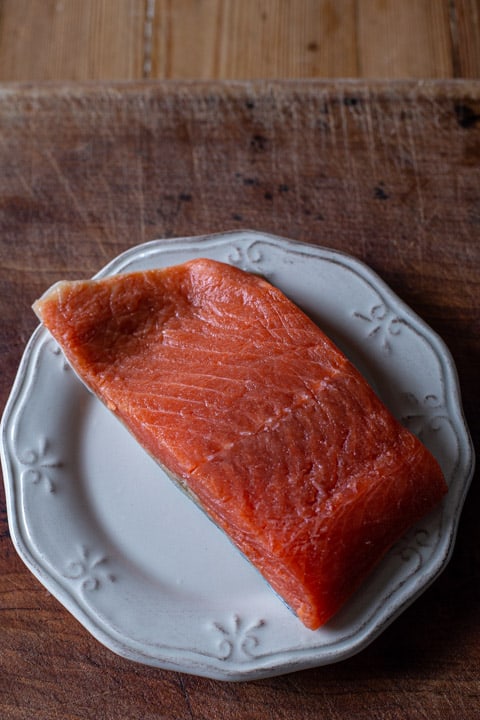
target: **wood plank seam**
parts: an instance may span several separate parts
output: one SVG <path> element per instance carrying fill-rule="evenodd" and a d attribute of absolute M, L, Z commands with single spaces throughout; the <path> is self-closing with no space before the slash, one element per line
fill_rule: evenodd
<path fill-rule="evenodd" d="M 143 78 L 147 79 L 151 78 L 152 72 L 153 33 L 153 25 L 155 17 L 155 0 L 145 0 L 145 15 L 143 41 L 143 61 L 142 65 L 143 71 Z"/>
<path fill-rule="evenodd" d="M 459 46 L 458 17 L 457 17 L 456 0 L 449 0 L 449 8 L 448 6 L 449 16 L 450 33 L 451 43 L 452 67 L 453 77 L 461 77 L 460 67 Z"/>
<path fill-rule="evenodd" d="M 355 54 L 354 59 L 356 71 L 356 76 L 361 78 L 362 74 L 362 68 L 363 64 L 359 48 L 359 5 L 357 1 L 354 4 L 354 12 L 355 46 Z"/>

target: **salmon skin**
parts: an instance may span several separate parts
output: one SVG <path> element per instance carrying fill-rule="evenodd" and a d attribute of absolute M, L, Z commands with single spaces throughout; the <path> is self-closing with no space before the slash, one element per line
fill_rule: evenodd
<path fill-rule="evenodd" d="M 130 430 L 138 441 L 232 539 L 308 629 L 318 629 L 334 615 L 404 532 L 437 505 L 448 489 L 438 463 L 420 441 L 393 417 L 349 360 L 300 309 L 264 279 L 218 261 L 197 259 L 173 267 L 131 273 L 95 280 L 57 283 L 34 304 L 34 310 L 62 348 L 67 359 L 82 380 Z"/>

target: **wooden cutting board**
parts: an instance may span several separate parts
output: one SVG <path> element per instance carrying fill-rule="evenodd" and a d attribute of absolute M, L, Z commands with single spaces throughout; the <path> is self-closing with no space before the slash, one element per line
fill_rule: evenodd
<path fill-rule="evenodd" d="M 445 339 L 457 363 L 467 419 L 475 440 L 479 432 L 480 280 L 480 82 L 387 83 L 294 81 L 256 83 L 168 83 L 67 86 L 3 86 L 0 90 L 0 393 L 4 407 L 24 346 L 37 323 L 29 306 L 56 279 L 89 277 L 120 252 L 142 241 L 249 227 L 348 252 L 365 261 Z M 16 555 L 8 534 L 4 492 L 0 489 L 0 716 L 11 718 L 190 718 L 349 718 L 412 717 L 451 718 L 480 716 L 480 579 L 479 490 L 475 478 L 464 510 L 454 557 L 440 580 L 360 656 L 334 666 L 267 681 L 228 685 L 134 665 L 102 648 L 33 578 Z"/>

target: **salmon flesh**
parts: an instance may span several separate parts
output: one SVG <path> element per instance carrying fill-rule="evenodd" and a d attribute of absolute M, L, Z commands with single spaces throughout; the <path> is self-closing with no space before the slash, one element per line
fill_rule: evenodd
<path fill-rule="evenodd" d="M 440 466 L 423 444 L 394 418 L 350 361 L 296 305 L 264 279 L 218 261 L 197 259 L 172 267 L 131 273 L 95 280 L 56 283 L 33 307 L 80 378 L 128 428 L 138 441 L 231 539 L 309 629 L 318 629 L 338 611 L 390 548 L 415 523 L 439 503 L 447 488 Z"/>

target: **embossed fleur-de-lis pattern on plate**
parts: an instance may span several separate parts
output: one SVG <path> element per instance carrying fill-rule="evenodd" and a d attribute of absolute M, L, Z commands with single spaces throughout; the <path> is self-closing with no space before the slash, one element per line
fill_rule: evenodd
<path fill-rule="evenodd" d="M 228 262 L 234 265 L 236 265 L 246 270 L 253 269 L 257 270 L 259 269 L 254 267 L 257 266 L 263 261 L 264 257 L 260 249 L 255 247 L 255 245 L 250 244 L 246 246 L 237 245 L 232 248 L 227 257 Z"/>
<path fill-rule="evenodd" d="M 114 582 L 116 578 L 108 569 L 108 561 L 107 557 L 100 553 L 92 552 L 88 546 L 84 545 L 80 545 L 77 549 L 76 557 L 69 562 L 63 574 L 65 578 L 76 582 L 82 590 L 89 591 L 97 590 L 106 582 Z"/>
<path fill-rule="evenodd" d="M 404 563 L 414 563 L 414 566 L 410 574 L 411 575 L 420 569 L 424 561 L 423 552 L 432 545 L 432 540 L 431 533 L 425 528 L 417 527 L 412 530 L 398 543 L 394 552 Z"/>
<path fill-rule="evenodd" d="M 420 399 L 413 393 L 405 393 L 401 396 L 407 406 L 407 410 L 402 416 L 402 423 L 421 439 L 423 439 L 426 431 L 438 432 L 444 423 L 450 423 L 444 403 L 434 394 L 429 394 Z"/>
<path fill-rule="evenodd" d="M 353 311 L 353 317 L 358 319 L 365 323 L 368 338 L 378 342 L 383 352 L 387 354 L 392 353 L 392 338 L 400 334 L 403 321 L 397 316 L 383 303 L 373 305 L 368 314 L 357 311 Z"/>
<path fill-rule="evenodd" d="M 55 476 L 57 470 L 63 467 L 63 462 L 51 452 L 50 441 L 42 435 L 39 439 L 37 448 L 29 448 L 20 452 L 18 455 L 19 462 L 23 468 L 21 475 L 22 482 L 29 482 L 35 485 L 43 487 L 50 493 L 55 492 L 57 487 Z"/>
<path fill-rule="evenodd" d="M 62 370 L 66 372 L 70 370 L 70 366 L 63 353 L 63 352 L 56 342 L 52 339 L 48 346 L 50 351 L 54 356 L 58 358 L 61 365 Z"/>
<path fill-rule="evenodd" d="M 217 657 L 222 660 L 247 660 L 256 657 L 256 650 L 260 643 L 259 632 L 265 625 L 265 621 L 261 619 L 251 622 L 245 620 L 236 613 L 230 618 L 228 622 L 213 622 L 213 628 L 219 633 L 218 652 Z"/>

